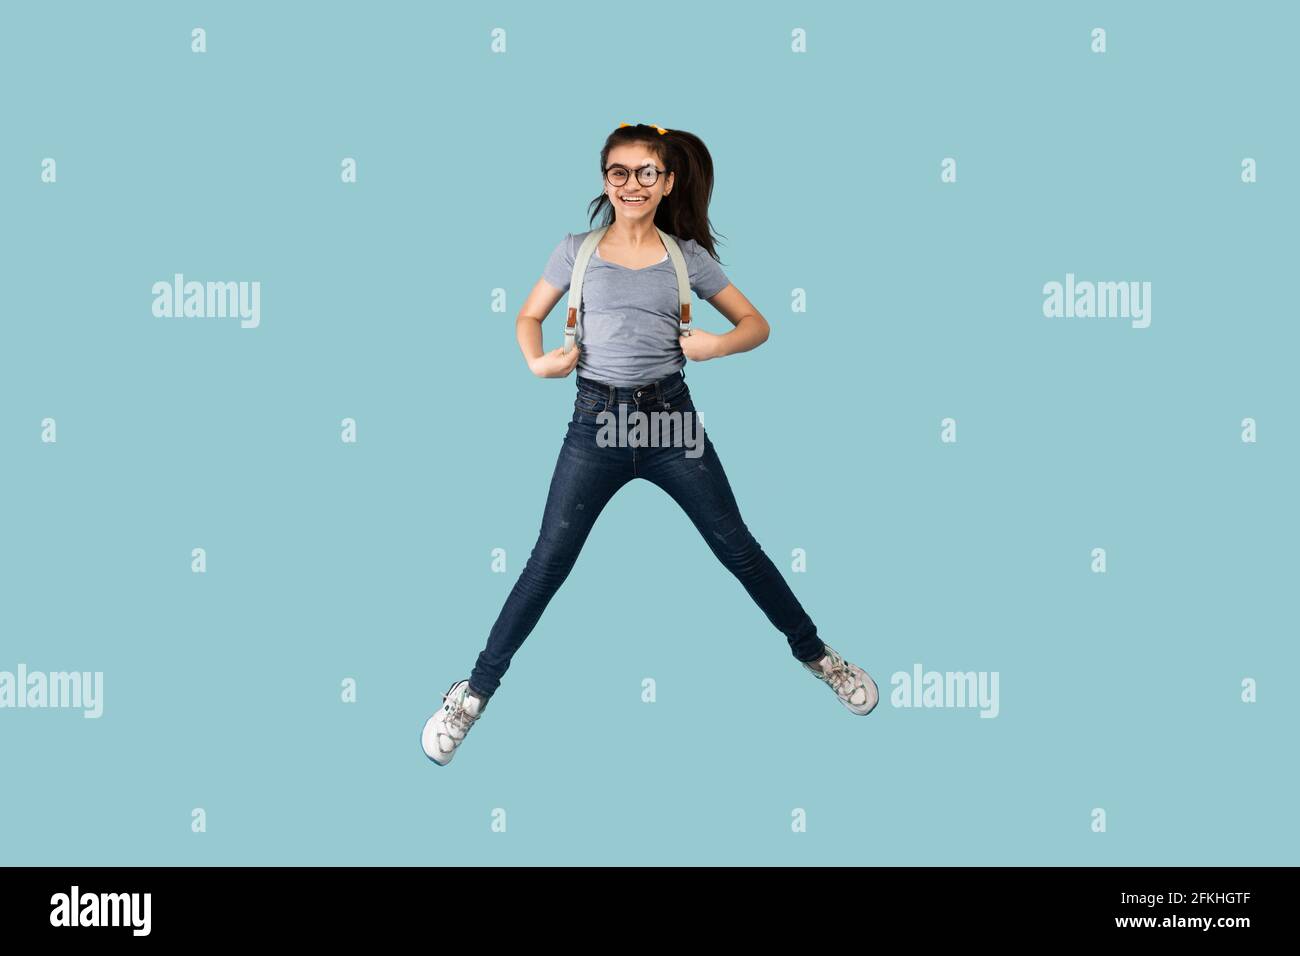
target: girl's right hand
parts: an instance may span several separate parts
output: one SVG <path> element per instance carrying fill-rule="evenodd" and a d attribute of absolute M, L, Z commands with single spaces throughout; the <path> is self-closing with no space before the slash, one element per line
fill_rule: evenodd
<path fill-rule="evenodd" d="M 529 367 L 535 375 L 545 378 L 560 378 L 565 377 L 571 373 L 577 365 L 580 353 L 580 349 L 576 346 L 566 354 L 561 346 L 534 359 L 530 360 Z"/>

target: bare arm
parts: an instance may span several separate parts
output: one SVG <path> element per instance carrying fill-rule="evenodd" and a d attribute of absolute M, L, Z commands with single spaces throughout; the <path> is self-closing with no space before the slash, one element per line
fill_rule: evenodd
<path fill-rule="evenodd" d="M 741 292 L 733 285 L 729 285 L 707 300 L 731 322 L 734 328 L 728 332 L 720 335 L 693 328 L 690 335 L 679 338 L 684 355 L 693 361 L 701 361 L 752 350 L 767 340 L 770 333 L 770 327 L 766 320 Z"/>
<path fill-rule="evenodd" d="M 543 349 L 541 324 L 564 293 L 544 280 L 538 280 L 524 303 L 516 320 L 516 339 L 529 368 L 534 374 L 544 378 L 565 377 L 576 367 L 581 349 L 575 347 L 567 354 L 560 348 L 547 352 Z"/>

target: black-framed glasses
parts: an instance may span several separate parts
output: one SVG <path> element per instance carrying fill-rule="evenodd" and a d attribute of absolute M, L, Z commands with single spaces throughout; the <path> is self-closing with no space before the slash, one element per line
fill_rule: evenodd
<path fill-rule="evenodd" d="M 605 171 L 606 180 L 611 186 L 620 187 L 627 183 L 631 172 L 627 167 L 612 163 Z M 642 186 L 651 187 L 656 183 L 660 174 L 667 173 L 667 169 L 659 169 L 651 164 L 637 168 L 637 180 Z"/>

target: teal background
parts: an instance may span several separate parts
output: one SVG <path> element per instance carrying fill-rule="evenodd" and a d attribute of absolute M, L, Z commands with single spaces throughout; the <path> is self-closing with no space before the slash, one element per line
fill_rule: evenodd
<path fill-rule="evenodd" d="M 1291 4 L 664 3 L 653 4 L 7 3 L 0 14 L 0 279 L 0 670 L 103 670 L 106 712 L 0 710 L 0 862 L 12 864 L 334 864 L 338 863 L 1295 864 L 1296 644 L 1296 7 Z M 473 662 L 535 539 L 574 384 L 530 377 L 514 342 L 514 315 L 563 234 L 586 229 L 602 138 L 623 120 L 693 130 L 710 146 L 718 174 L 712 211 L 725 272 L 773 324 L 761 349 L 686 370 L 748 524 L 781 569 L 804 547 L 809 569 L 789 579 L 827 641 L 876 676 L 885 698 L 868 720 L 853 717 L 795 663 L 784 642 L 667 497 L 642 481 L 619 492 L 456 761 L 440 770 L 417 747 L 421 724 Z M 262 282 L 262 325 L 152 317 L 151 283 L 172 277 Z M 925 669 L 999 671 L 1001 716 L 889 706 L 890 674 Z M 1043 283 L 1081 279 L 1152 281 L 1152 324 L 1042 317 Z M 560 307 L 543 326 L 548 348 L 560 345 Z M 940 420 L 958 420 L 958 444 L 939 443 Z M 339 442 L 341 418 L 358 420 L 358 444 Z M 1089 52 L 1092 27 L 1108 29 L 1108 53 Z M 190 573 L 191 548 L 207 548 L 208 573 Z M 339 183 L 345 156 L 358 159 L 359 183 Z M 58 444 L 40 443 L 43 417 L 58 419 Z M 339 703 L 342 678 L 358 680 L 358 703 Z M 190 53 L 192 27 L 207 28 L 208 53 Z M 958 158 L 958 183 L 938 181 L 945 156 Z M 42 158 L 58 160 L 58 184 L 40 183 Z M 1258 160 L 1259 183 L 1240 183 L 1244 156 Z M 1242 678 L 1258 680 L 1259 703 L 1240 702 Z M 723 332 L 725 319 L 701 305 L 697 322 Z M 1242 418 L 1257 419 L 1259 443 L 1240 442 Z M 495 547 L 508 549 L 508 574 L 489 572 Z M 641 678 L 656 678 L 658 703 L 640 702 Z M 789 52 L 793 28 L 808 30 L 808 53 Z M 1092 548 L 1107 549 L 1108 573 L 1090 572 Z M 1108 833 L 1091 832 L 1091 808 L 1107 810 Z M 507 30 L 507 54 L 489 52 L 494 27 Z M 808 312 L 789 311 L 793 288 L 807 289 Z M 192 808 L 207 810 L 208 832 L 190 832 Z M 807 833 L 790 832 L 793 808 L 808 811 Z M 495 807 L 507 810 L 508 832 L 490 832 Z"/>

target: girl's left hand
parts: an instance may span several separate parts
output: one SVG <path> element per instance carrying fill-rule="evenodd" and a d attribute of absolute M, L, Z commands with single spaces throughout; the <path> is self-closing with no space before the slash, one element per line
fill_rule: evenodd
<path fill-rule="evenodd" d="M 698 362 L 718 357 L 723 354 L 720 341 L 723 336 L 707 332 L 700 329 L 692 329 L 690 335 L 679 335 L 679 342 L 683 352 L 688 359 Z"/>

